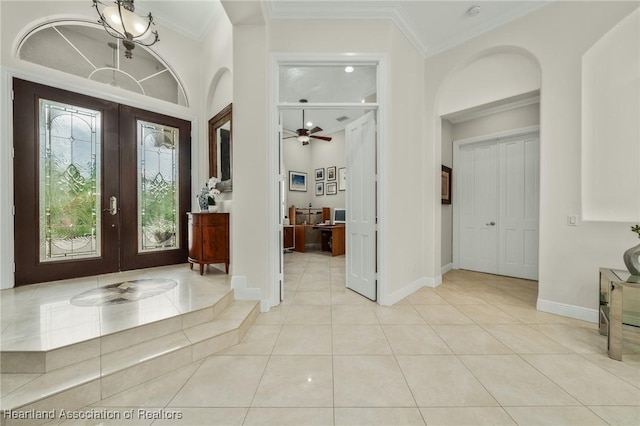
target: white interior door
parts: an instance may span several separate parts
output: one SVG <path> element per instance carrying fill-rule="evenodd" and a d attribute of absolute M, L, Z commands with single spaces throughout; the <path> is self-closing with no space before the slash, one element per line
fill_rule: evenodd
<path fill-rule="evenodd" d="M 538 279 L 538 227 L 539 205 L 539 141 L 537 137 L 527 139 L 504 142 L 499 145 L 500 196 L 499 241 L 499 274 L 531 279 Z"/>
<path fill-rule="evenodd" d="M 346 200 L 347 217 L 346 232 L 346 286 L 351 289 L 372 300 L 376 300 L 377 293 L 376 270 L 376 186 L 375 178 L 376 172 L 376 125 L 373 112 L 370 112 L 346 126 L 345 133 L 347 177 Z"/>
<path fill-rule="evenodd" d="M 462 165 L 459 169 L 460 207 L 460 268 L 490 273 L 497 273 L 498 269 L 497 247 L 498 239 L 496 223 L 498 215 L 497 202 L 498 188 L 497 181 L 498 177 L 496 157 L 496 147 L 495 143 L 463 147 L 460 158 Z"/>
<path fill-rule="evenodd" d="M 520 137 L 459 147 L 457 180 L 459 229 L 459 267 L 464 269 L 536 280 L 538 276 L 538 228 L 539 206 L 539 137 Z"/>

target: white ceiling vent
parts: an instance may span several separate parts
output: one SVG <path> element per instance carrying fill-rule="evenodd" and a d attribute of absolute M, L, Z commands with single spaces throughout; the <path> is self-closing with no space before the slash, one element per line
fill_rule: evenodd
<path fill-rule="evenodd" d="M 348 117 L 343 115 L 343 116 L 337 118 L 335 119 L 339 122 L 342 122 L 347 120 L 350 118 Z"/>

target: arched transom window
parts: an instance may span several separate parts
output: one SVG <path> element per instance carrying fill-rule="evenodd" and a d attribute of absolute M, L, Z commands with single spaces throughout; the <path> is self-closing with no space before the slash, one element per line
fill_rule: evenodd
<path fill-rule="evenodd" d="M 182 86 L 170 68 L 148 48 L 136 46 L 133 59 L 125 59 L 123 46 L 114 38 L 108 35 L 101 26 L 86 22 L 71 21 L 49 23 L 38 27 L 29 32 L 19 45 L 18 54 L 20 59 L 65 72 L 180 105 L 188 106 L 186 95 Z"/>

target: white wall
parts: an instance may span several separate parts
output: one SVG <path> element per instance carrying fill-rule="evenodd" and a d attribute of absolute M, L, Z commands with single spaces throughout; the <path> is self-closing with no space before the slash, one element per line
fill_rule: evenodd
<path fill-rule="evenodd" d="M 439 114 L 436 108 L 440 100 L 440 90 L 450 73 L 484 52 L 502 49 L 526 51 L 539 65 L 541 76 L 540 126 L 541 130 L 540 263 L 538 307 L 543 310 L 596 321 L 598 301 L 598 266 L 624 268 L 621 257 L 624 250 L 636 242 L 628 229 L 628 224 L 580 222 L 577 227 L 567 227 L 567 215 L 581 213 L 581 133 L 582 57 L 604 34 L 639 6 L 635 2 L 554 2 L 520 19 L 426 60 L 427 73 L 426 86 L 427 117 L 434 117 L 427 121 L 427 135 L 438 143 L 433 145 L 440 148 L 441 134 Z M 440 165 L 440 152 L 436 158 L 425 157 L 434 169 Z M 630 125 L 638 125 L 637 118 Z M 476 103 L 487 102 L 479 98 Z"/>
<path fill-rule="evenodd" d="M 608 32 L 583 55 L 582 86 L 583 90 L 582 103 L 583 118 L 582 125 L 582 205 L 585 220 L 612 221 L 640 221 L 640 126 L 637 121 L 640 116 L 640 11 L 636 10 Z"/>
<path fill-rule="evenodd" d="M 314 196 L 314 183 L 315 183 L 312 164 L 311 145 L 304 146 L 294 138 L 283 141 L 283 158 L 286 181 L 285 184 L 286 190 L 286 206 L 308 207 L 309 202 L 313 202 Z M 307 191 L 289 191 L 289 172 L 293 171 L 307 174 Z"/>
<path fill-rule="evenodd" d="M 0 118 L 0 165 L 2 180 L 0 184 L 0 221 L 4 224 L 0 229 L 0 289 L 13 287 L 13 216 L 11 210 L 13 202 L 13 176 L 11 150 L 13 144 L 12 129 L 12 105 L 9 93 L 13 76 L 52 86 L 181 118 L 192 122 L 192 168 L 194 179 L 191 187 L 198 187 L 199 165 L 200 147 L 206 138 L 199 124 L 202 120 L 203 88 L 201 83 L 200 44 L 158 24 L 157 28 L 162 40 L 152 48 L 173 70 L 185 89 L 191 107 L 183 107 L 51 69 L 17 59 L 14 54 L 20 40 L 30 29 L 52 18 L 75 18 L 96 21 L 95 12 L 89 3 L 74 1 L 0 1 L 0 75 L 2 111 Z"/>
<path fill-rule="evenodd" d="M 332 141 L 328 142 L 319 140 L 311 141 L 310 145 L 304 146 L 295 139 L 289 139 L 284 141 L 283 153 L 285 170 L 287 178 L 289 171 L 294 171 L 307 173 L 307 192 L 289 191 L 287 182 L 287 195 L 286 206 L 308 207 L 310 202 L 314 208 L 325 207 L 345 207 L 345 191 L 340 191 L 335 195 L 315 196 L 315 186 L 316 182 L 328 183 L 326 167 L 336 166 L 336 179 L 338 168 L 345 167 L 345 158 L 344 131 L 334 133 L 325 135 L 332 137 Z M 325 180 L 315 181 L 315 170 L 319 168 L 325 168 Z M 337 183 L 337 179 L 333 182 Z"/>

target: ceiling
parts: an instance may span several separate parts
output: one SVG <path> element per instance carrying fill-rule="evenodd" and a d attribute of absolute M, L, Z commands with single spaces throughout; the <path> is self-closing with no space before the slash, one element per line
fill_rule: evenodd
<path fill-rule="evenodd" d="M 449 0 L 445 1 L 427 0 L 339 0 L 266 0 L 265 7 L 254 12 L 266 11 L 272 19 L 391 19 L 424 57 L 429 57 L 527 14 L 551 2 L 547 0 L 513 0 L 509 1 L 467 0 Z M 225 10 L 219 0 L 176 0 L 172 1 L 152 0 L 136 0 L 136 8 L 143 12 L 151 11 L 158 24 L 169 27 L 195 40 L 204 40 L 212 21 Z M 304 98 L 312 102 L 320 102 L 322 98 L 331 99 L 334 94 L 349 90 L 349 98 L 361 99 L 371 96 L 371 86 L 367 84 L 340 86 L 328 70 L 306 70 L 304 75 L 297 75 L 288 85 L 281 80 L 281 88 L 287 85 L 285 100 L 289 102 Z M 331 110 L 311 111 L 307 110 L 305 119 L 327 130 L 339 129 L 348 122 L 362 114 L 364 110 Z M 295 130 L 301 126 L 302 115 L 300 110 L 283 111 L 283 122 L 285 129 Z M 243 0 L 225 0 L 227 8 L 231 2 L 236 10 Z M 468 12 L 475 6 L 479 7 L 477 15 Z M 347 115 L 350 120 L 338 121 L 334 119 Z"/>
<path fill-rule="evenodd" d="M 439 0 L 309 0 L 265 0 L 265 10 L 272 19 L 391 19 L 425 57 L 431 56 L 531 12 L 551 2 L 551 0 Z M 160 25 L 169 27 L 193 39 L 200 40 L 204 39 L 214 18 L 224 11 L 219 0 L 138 0 L 134 3 L 139 12 L 151 11 Z M 479 6 L 479 13 L 473 16 L 467 13 L 474 6 Z M 228 3 L 243 3 L 243 0 L 224 0 Z"/>

